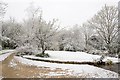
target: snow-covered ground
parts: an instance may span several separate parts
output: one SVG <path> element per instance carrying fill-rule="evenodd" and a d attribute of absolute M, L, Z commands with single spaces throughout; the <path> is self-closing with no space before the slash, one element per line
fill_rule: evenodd
<path fill-rule="evenodd" d="M 76 52 L 62 51 L 46 51 L 46 53 L 47 53 L 51 56 L 48 58 L 35 57 L 33 54 L 32 56 L 28 55 L 22 56 L 28 58 L 40 59 L 49 60 L 62 61 L 68 61 L 81 62 L 92 62 L 99 59 L 101 56 L 99 55 L 94 55 L 83 52 Z M 110 57 L 104 57 L 106 58 L 102 61 L 112 60 L 111 61 L 115 63 L 118 62 L 118 58 Z"/>
<path fill-rule="evenodd" d="M 0 51 L 1 56 L 0 54 L 0 61 L 2 61 L 7 58 L 10 54 L 12 54 L 13 51 L 16 51 L 14 50 L 13 50 L 4 50 Z"/>
<path fill-rule="evenodd" d="M 2 50 L 1 49 L 0 54 L 2 54 L 15 51 L 16 50 L 10 49 L 11 50 L 7 49 L 9 50 Z"/>
<path fill-rule="evenodd" d="M 84 65 L 70 64 L 65 64 L 51 63 L 47 62 L 35 61 L 27 59 L 20 57 L 15 56 L 14 58 L 18 61 L 24 64 L 35 66 L 39 67 L 43 66 L 44 67 L 50 67 L 51 69 L 60 68 L 64 70 L 66 70 L 66 69 L 70 71 L 71 72 L 73 73 L 67 73 L 70 74 L 77 76 L 82 76 L 84 79 L 84 77 L 87 78 L 118 78 L 118 74 L 114 72 L 100 68 L 88 65 Z M 54 76 L 52 75 L 57 75 L 53 73 L 51 74 L 50 75 Z M 61 56 L 66 56 L 67 57 L 65 54 Z"/>
<path fill-rule="evenodd" d="M 25 64 L 33 66 L 42 67 L 48 67 L 52 70 L 56 69 L 57 68 L 61 68 L 63 70 L 68 70 L 68 73 L 67 74 L 75 76 L 80 76 L 84 78 L 118 78 L 118 74 L 114 72 L 100 68 L 93 66 L 89 65 L 85 65 L 71 64 L 63 64 L 53 63 L 38 61 L 31 60 L 16 56 L 14 56 L 15 60 L 16 60 L 24 64 Z M 44 59 L 49 59 L 65 61 L 93 61 L 93 60 L 98 58 L 101 57 L 97 55 L 93 55 L 82 52 L 75 52 L 59 51 L 46 51 L 46 53 L 49 53 L 51 57 L 49 58 L 41 58 Z M 15 51 L 13 50 L 5 50 L 7 51 L 2 51 L 0 52 L 5 54 L 0 55 L 0 61 L 4 60 L 6 58 Z M 65 75 L 67 73 L 58 73 L 51 72 L 48 74 L 46 75 L 53 76 Z M 116 58 L 112 58 L 108 57 L 108 59 L 110 59 L 116 62 Z M 23 56 L 26 57 L 34 57 L 32 56 Z M 34 58 L 36 58 L 35 56 Z M 14 64 L 13 66 L 15 66 Z"/>

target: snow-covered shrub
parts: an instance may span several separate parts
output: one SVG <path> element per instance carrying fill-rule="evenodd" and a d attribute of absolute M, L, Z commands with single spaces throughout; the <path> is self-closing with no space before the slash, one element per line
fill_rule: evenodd
<path fill-rule="evenodd" d="M 95 59 L 93 59 L 93 62 L 96 63 L 94 64 L 98 66 L 101 65 L 105 65 L 105 61 L 104 63 L 103 60 L 105 57 L 105 55 L 103 55 L 99 58 Z"/>
<path fill-rule="evenodd" d="M 100 60 L 101 63 L 105 57 L 105 55 L 102 55 L 99 60 Z"/>
<path fill-rule="evenodd" d="M 10 38 L 2 36 L 0 36 L 0 40 L 2 44 L 2 49 L 14 49 L 18 46 L 17 45 L 15 41 L 10 39 Z"/>
<path fill-rule="evenodd" d="M 43 53 L 45 54 L 39 53 L 41 54 L 36 54 L 36 57 L 45 57 L 46 58 L 51 56 L 47 53 Z"/>
<path fill-rule="evenodd" d="M 35 47 L 30 45 L 25 45 L 27 46 L 22 46 L 17 48 L 16 50 L 18 51 L 18 55 L 34 55 L 39 52 Z"/>
<path fill-rule="evenodd" d="M 90 50 L 89 52 L 90 54 L 101 55 L 103 52 L 99 50 L 93 49 L 95 50 Z"/>
<path fill-rule="evenodd" d="M 75 50 L 73 46 L 68 44 L 64 47 L 65 51 L 74 51 L 75 53 Z"/>

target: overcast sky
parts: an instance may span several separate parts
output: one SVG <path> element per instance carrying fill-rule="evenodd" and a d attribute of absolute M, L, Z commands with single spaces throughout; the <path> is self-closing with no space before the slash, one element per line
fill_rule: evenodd
<path fill-rule="evenodd" d="M 7 13 L 5 15 L 5 19 L 9 18 L 10 16 L 15 18 L 16 20 L 21 21 L 25 18 L 26 14 L 25 13 L 26 8 L 28 7 L 31 2 L 34 2 L 35 5 L 41 7 L 43 11 L 43 16 L 45 20 L 53 20 L 51 19 L 55 18 L 59 19 L 59 23 L 60 22 L 62 26 L 69 26 L 69 25 L 71 26 L 75 24 L 79 24 L 79 25 L 91 18 L 93 15 L 97 13 L 97 11 L 99 11 L 105 4 L 110 5 L 116 5 L 117 7 L 119 0 L 1 0 L 3 1 L 7 3 L 8 3 Z"/>

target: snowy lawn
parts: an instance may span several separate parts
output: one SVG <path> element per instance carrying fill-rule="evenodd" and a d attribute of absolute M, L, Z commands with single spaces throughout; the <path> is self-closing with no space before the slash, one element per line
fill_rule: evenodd
<path fill-rule="evenodd" d="M 44 52 L 47 53 L 51 56 L 48 58 L 36 57 L 33 55 L 28 55 L 22 56 L 28 58 L 41 59 L 46 60 L 61 61 L 67 61 L 82 62 L 94 62 L 96 60 L 100 60 L 98 59 L 102 56 L 98 55 L 94 55 L 83 52 L 76 52 L 62 51 L 48 51 Z M 118 58 L 110 57 L 104 57 L 106 58 L 102 61 L 105 61 L 110 60 L 114 63 L 118 62 Z"/>
<path fill-rule="evenodd" d="M 50 69 L 60 68 L 64 70 L 68 70 L 72 72 L 73 73 L 67 73 L 70 74 L 77 76 L 82 76 L 84 78 L 118 78 L 118 74 L 114 72 L 100 68 L 88 65 L 84 65 L 70 64 L 65 64 L 51 63 L 47 62 L 35 61 L 27 59 L 20 57 L 15 56 L 14 58 L 18 61 L 24 64 L 25 64 L 33 66 L 42 67 L 40 66 L 45 67 L 50 67 Z M 68 56 L 64 55 L 62 56 L 66 56 L 66 57 Z M 57 74 L 53 74 L 51 75 L 55 75 Z M 54 57 L 53 55 L 52 57 Z M 70 57 L 69 58 L 70 60 Z"/>
<path fill-rule="evenodd" d="M 0 57 L 0 61 L 2 61 L 8 57 L 9 55 L 13 53 L 13 51 L 16 51 L 14 50 L 1 50 L 0 53 L 1 54 Z"/>

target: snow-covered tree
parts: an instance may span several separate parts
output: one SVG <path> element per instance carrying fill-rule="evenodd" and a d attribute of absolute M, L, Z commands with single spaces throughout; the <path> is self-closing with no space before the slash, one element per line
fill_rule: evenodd
<path fill-rule="evenodd" d="M 81 26 L 76 25 L 75 24 L 72 28 L 63 30 L 60 32 L 58 40 L 59 45 L 59 49 L 61 50 L 65 50 L 74 51 L 83 50 L 84 47 L 83 46 L 84 42 L 83 44 L 83 39 L 84 41 L 82 34 L 80 27 Z"/>
<path fill-rule="evenodd" d="M 27 20 L 25 22 L 27 38 L 29 40 L 26 40 L 26 42 L 31 44 L 32 45 L 36 46 L 40 51 L 41 48 L 42 54 L 45 54 L 45 50 L 48 48 L 52 41 L 53 36 L 55 35 L 59 27 L 59 26 L 56 25 L 56 23 L 57 19 L 53 19 L 52 21 L 48 21 L 48 22 L 43 19 L 42 14 L 42 10 L 39 8 L 33 6 L 35 5 L 31 4 L 27 10 L 28 14 L 29 15 Z M 27 28 L 28 27 L 30 28 Z"/>
<path fill-rule="evenodd" d="M 2 28 L 2 36 L 4 36 L 10 38 L 10 40 L 12 40 L 16 42 L 18 46 L 20 43 L 21 45 L 21 41 L 20 40 L 23 33 L 22 26 L 18 23 L 16 22 L 14 18 L 10 18 L 9 20 L 3 23 Z"/>
<path fill-rule="evenodd" d="M 113 6 L 109 6 L 105 5 L 93 18 L 89 21 L 90 25 L 95 28 L 97 33 L 101 38 L 104 42 L 105 45 L 106 43 L 106 48 L 108 49 L 108 53 L 112 53 L 113 45 L 118 37 L 118 11 L 117 7 Z"/>
<path fill-rule="evenodd" d="M 4 15 L 6 11 L 7 4 L 1 1 L 0 2 L 0 34 L 1 36 L 2 26 Z"/>
<path fill-rule="evenodd" d="M 69 39 L 68 35 L 69 36 L 70 35 L 69 30 L 64 30 L 66 29 L 62 30 L 61 30 L 57 36 L 56 40 L 57 39 L 58 46 L 60 51 L 67 49 L 65 48 L 68 47 Z"/>
<path fill-rule="evenodd" d="M 83 47 L 84 43 L 83 44 L 84 39 L 81 31 L 81 27 L 77 25 L 74 25 L 72 29 L 70 30 L 70 34 L 69 39 L 70 37 L 69 41 L 70 39 L 70 44 L 73 48 L 74 51 L 83 50 L 84 46 Z"/>
<path fill-rule="evenodd" d="M 89 52 L 91 49 L 91 47 L 90 47 L 88 42 L 90 37 L 94 34 L 95 34 L 94 29 L 91 27 L 90 26 L 88 23 L 83 23 L 82 27 L 81 25 L 81 31 L 84 39 L 83 43 L 84 41 L 84 45 L 85 51 Z"/>
<path fill-rule="evenodd" d="M 2 39 L 2 26 L 4 15 L 6 11 L 7 4 L 3 2 L 0 0 L 0 35 Z M 1 41 L 0 44 L 0 50 L 2 49 L 2 45 L 1 47 L 2 43 Z"/>
<path fill-rule="evenodd" d="M 55 22 L 57 21 L 53 20 L 51 23 L 51 21 L 47 23 L 47 22 L 42 20 L 41 22 L 38 22 L 38 24 L 35 34 L 35 40 L 37 41 L 38 47 L 39 48 L 43 49 L 42 50 L 42 54 L 44 54 L 45 50 L 47 49 L 47 45 L 50 45 L 48 44 L 52 41 L 51 40 L 56 33 L 56 31 L 58 28 L 59 27 L 56 28 Z"/>
<path fill-rule="evenodd" d="M 3 2 L 0 0 L 0 21 L 3 19 L 4 15 L 6 12 L 6 10 L 7 4 Z"/>

